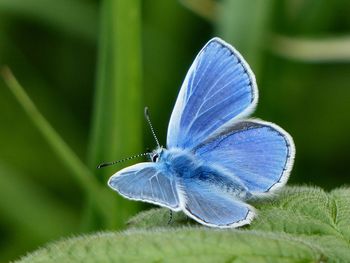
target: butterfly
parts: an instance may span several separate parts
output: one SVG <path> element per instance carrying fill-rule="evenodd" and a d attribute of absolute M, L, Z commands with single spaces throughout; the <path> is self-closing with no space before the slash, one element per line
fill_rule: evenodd
<path fill-rule="evenodd" d="M 237 50 L 221 39 L 216 37 L 210 40 L 198 54 L 190 68 L 180 89 L 168 126 L 166 148 L 159 146 L 150 155 L 151 162 L 142 162 L 123 169 L 113 175 L 107 184 L 125 198 L 154 204 L 168 208 L 173 211 L 182 211 L 189 217 L 206 226 L 222 228 L 232 228 L 250 224 L 256 214 L 255 209 L 247 203 L 252 199 L 266 196 L 277 191 L 286 184 L 293 165 L 295 150 L 293 139 L 288 133 L 275 124 L 257 119 L 246 118 L 255 110 L 258 99 L 258 92 L 255 77 L 248 64 Z"/>

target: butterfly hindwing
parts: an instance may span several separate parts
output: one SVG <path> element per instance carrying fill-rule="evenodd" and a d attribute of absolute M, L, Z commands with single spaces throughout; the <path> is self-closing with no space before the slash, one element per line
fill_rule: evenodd
<path fill-rule="evenodd" d="M 141 163 L 125 168 L 118 172 L 109 179 L 108 185 L 123 196 L 129 199 L 147 202 L 166 207 L 176 211 L 180 209 L 180 203 L 174 176 L 169 171 L 165 171 L 158 163 Z"/>
<path fill-rule="evenodd" d="M 274 124 L 257 120 L 245 120 L 237 123 L 223 133 L 208 139 L 194 149 L 195 155 L 207 162 L 219 165 L 229 171 L 241 180 L 250 192 L 257 194 L 266 193 L 278 189 L 286 183 L 293 163 L 295 153 L 295 149 L 293 141 L 290 135 L 278 126 Z"/>
<path fill-rule="evenodd" d="M 185 148 L 188 149 L 192 148 L 205 139 L 211 134 L 223 126 L 229 125 L 235 119 L 246 116 L 253 111 L 257 102 L 258 96 L 257 88 L 254 75 L 249 66 L 238 52 L 231 46 L 219 38 L 213 38 L 204 47 L 197 56 L 187 74 L 179 94 L 168 126 L 167 147 Z"/>
<path fill-rule="evenodd" d="M 217 187 L 217 183 L 220 183 L 220 177 L 216 176 L 211 177 L 217 182 L 209 181 L 206 177 L 204 181 L 202 175 L 198 176 L 194 175 L 190 180 L 183 180 L 183 188 L 185 199 L 185 204 L 184 211 L 188 216 L 205 225 L 224 228 L 235 227 L 241 226 L 250 223 L 255 214 L 254 209 L 244 202 L 237 199 L 235 194 L 230 194 L 225 188 L 221 189 Z"/>

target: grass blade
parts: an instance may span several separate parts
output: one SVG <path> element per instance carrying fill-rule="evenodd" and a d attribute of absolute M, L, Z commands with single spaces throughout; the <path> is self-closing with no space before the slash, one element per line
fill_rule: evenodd
<path fill-rule="evenodd" d="M 41 133 L 55 152 L 78 182 L 88 196 L 93 196 L 93 202 L 99 213 L 102 217 L 106 225 L 113 220 L 112 216 L 114 207 L 110 203 L 112 193 L 106 187 L 102 187 L 87 167 L 70 148 L 42 115 L 31 100 L 22 87 L 13 75 L 9 68 L 6 67 L 2 69 L 2 75 L 8 87 L 25 111 L 31 120 Z"/>
<path fill-rule="evenodd" d="M 273 9 L 274 0 L 264 0 L 266 1 L 254 0 L 249 1 L 243 0 L 224 0 L 220 6 L 217 17 L 218 19 L 216 32 L 224 39 L 235 46 L 245 57 L 255 73 L 258 75 L 262 57 L 262 52 L 265 47 L 266 39 L 269 35 L 270 26 L 269 25 Z"/>
<path fill-rule="evenodd" d="M 180 0 L 180 1 L 184 6 L 198 15 L 211 22 L 215 21 L 216 17 L 217 9 L 220 4 L 216 1 L 212 0 Z"/>
<path fill-rule="evenodd" d="M 124 1 L 120 0 L 116 1 L 106 0 L 102 2 L 99 43 L 99 52 L 97 74 L 97 79 L 89 157 L 89 161 L 90 167 L 96 167 L 96 165 L 102 162 L 115 160 L 127 156 L 133 155 L 142 151 L 142 126 L 143 118 L 141 80 L 141 50 L 140 27 L 140 0 Z M 121 226 L 129 216 L 137 210 L 138 204 L 129 202 L 115 194 L 116 205 L 119 211 L 116 225 Z M 106 180 L 106 178 L 112 174 L 111 169 L 107 168 L 99 171 L 99 178 Z"/>
<path fill-rule="evenodd" d="M 319 39 L 305 38 L 296 38 L 278 35 L 275 35 L 272 40 L 272 44 L 270 46 L 270 50 L 276 54 L 286 58 L 291 59 L 307 62 L 315 62 L 313 63 L 328 62 L 330 63 L 335 62 L 346 62 L 350 61 L 350 37 L 346 36 L 342 37 L 324 38 Z"/>
<path fill-rule="evenodd" d="M 88 169 L 70 148 L 63 140 L 42 115 L 31 100 L 22 87 L 13 75 L 9 68 L 3 68 L 1 73 L 7 85 L 34 124 L 38 127 L 39 130 L 63 162 L 76 178 L 84 190 L 89 191 L 95 192 L 98 186 L 97 182 Z"/>

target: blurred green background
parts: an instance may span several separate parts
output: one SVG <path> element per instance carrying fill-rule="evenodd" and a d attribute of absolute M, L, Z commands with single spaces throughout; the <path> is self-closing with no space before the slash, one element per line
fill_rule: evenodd
<path fill-rule="evenodd" d="M 140 161 L 136 160 L 100 170 L 94 169 L 98 163 L 127 157 L 156 146 L 143 117 L 143 106 L 149 106 L 153 124 L 161 142 L 165 145 L 167 124 L 180 86 L 188 68 L 199 50 L 212 36 L 219 36 L 236 47 L 246 58 L 256 74 L 260 93 L 260 100 L 255 116 L 279 124 L 294 137 L 297 151 L 295 165 L 289 183 L 318 185 L 328 189 L 349 183 L 350 109 L 350 2 L 346 0 L 186 0 L 180 1 L 114 0 L 0 0 L 0 66 L 8 65 L 22 86 L 22 90 L 6 69 L 2 71 L 5 81 L 0 82 L 0 262 L 15 259 L 45 243 L 59 238 L 99 230 L 122 229 L 129 217 L 147 206 L 139 203 L 124 200 L 107 188 L 106 179 L 121 167 Z M 38 109 L 33 108 L 23 90 L 27 93 Z"/>

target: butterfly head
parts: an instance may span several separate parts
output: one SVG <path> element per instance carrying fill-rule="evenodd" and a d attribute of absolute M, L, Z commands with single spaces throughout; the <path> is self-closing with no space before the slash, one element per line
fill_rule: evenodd
<path fill-rule="evenodd" d="M 162 147 L 158 147 L 158 148 L 154 150 L 154 151 L 150 153 L 150 158 L 152 162 L 158 162 L 160 159 L 164 151 L 164 148 Z"/>

